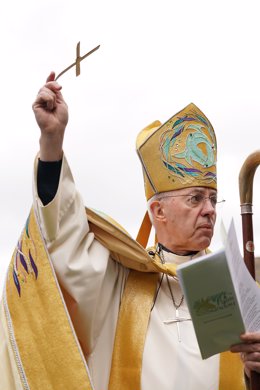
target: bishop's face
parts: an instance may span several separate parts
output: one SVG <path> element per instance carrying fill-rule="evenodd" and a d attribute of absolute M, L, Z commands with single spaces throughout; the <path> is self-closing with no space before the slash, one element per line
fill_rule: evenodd
<path fill-rule="evenodd" d="M 193 251 L 199 251 L 207 248 L 210 244 L 213 235 L 216 218 L 216 205 L 217 195 L 216 190 L 202 187 L 192 187 L 167 193 L 165 197 L 162 197 L 160 201 L 161 213 L 163 216 L 162 223 L 160 223 L 157 233 L 160 242 L 169 249 L 176 253 L 183 254 Z"/>

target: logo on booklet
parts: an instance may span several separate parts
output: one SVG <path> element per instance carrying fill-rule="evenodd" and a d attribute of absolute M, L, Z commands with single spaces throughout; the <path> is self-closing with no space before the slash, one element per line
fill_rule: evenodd
<path fill-rule="evenodd" d="M 205 298 L 205 297 L 195 301 L 193 308 L 195 311 L 197 316 L 202 316 L 225 310 L 235 306 L 236 304 L 235 299 L 232 293 L 223 291 L 219 292 L 219 293 L 209 296 Z"/>

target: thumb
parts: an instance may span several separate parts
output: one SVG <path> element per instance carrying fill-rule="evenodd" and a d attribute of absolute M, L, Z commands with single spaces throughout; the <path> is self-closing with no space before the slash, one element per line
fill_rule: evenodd
<path fill-rule="evenodd" d="M 51 71 L 51 72 L 47 78 L 46 82 L 54 81 L 55 79 L 55 72 Z"/>

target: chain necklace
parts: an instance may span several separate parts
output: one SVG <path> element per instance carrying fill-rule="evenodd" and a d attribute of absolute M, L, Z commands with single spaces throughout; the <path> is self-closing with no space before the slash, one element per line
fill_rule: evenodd
<path fill-rule="evenodd" d="M 175 309 L 175 317 L 176 318 L 163 321 L 164 324 L 170 324 L 175 323 L 177 326 L 178 341 L 181 342 L 180 329 L 180 322 L 189 321 L 191 320 L 191 318 L 179 316 L 179 309 L 181 306 L 184 300 L 184 295 L 181 296 L 180 301 L 176 303 L 170 283 L 169 276 L 169 275 L 163 273 L 160 279 L 158 287 L 155 296 L 154 302 L 151 310 L 153 309 L 159 293 L 163 281 L 164 275 L 166 278 L 167 284 L 170 294 L 173 305 Z M 161 260 L 162 264 L 164 264 L 165 260 L 162 246 L 158 243 L 156 250 Z M 178 281 L 177 277 L 173 276 L 174 280 Z"/>
<path fill-rule="evenodd" d="M 184 300 L 184 296 L 183 293 L 180 299 L 179 303 L 176 303 L 173 293 L 170 283 L 169 276 L 168 274 L 163 274 L 163 277 L 166 276 L 167 283 L 168 287 L 171 297 L 173 304 L 173 305 L 176 310 L 179 309 L 182 304 Z M 161 260 L 162 264 L 165 264 L 165 260 L 163 250 L 159 243 L 158 246 L 158 252 L 157 252 Z M 173 279 L 177 281 L 178 281 L 178 278 L 175 276 L 173 276 Z"/>

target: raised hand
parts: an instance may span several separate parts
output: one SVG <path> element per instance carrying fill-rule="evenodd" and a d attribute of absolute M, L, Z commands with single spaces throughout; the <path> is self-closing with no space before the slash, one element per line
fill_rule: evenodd
<path fill-rule="evenodd" d="M 61 93 L 61 87 L 55 80 L 55 73 L 51 72 L 45 84 L 39 91 L 35 101 L 32 105 L 36 120 L 41 130 L 40 145 L 40 159 L 44 161 L 53 161 L 60 160 L 62 156 L 62 148 L 65 129 L 68 122 L 68 108 L 66 102 L 65 102 Z"/>

